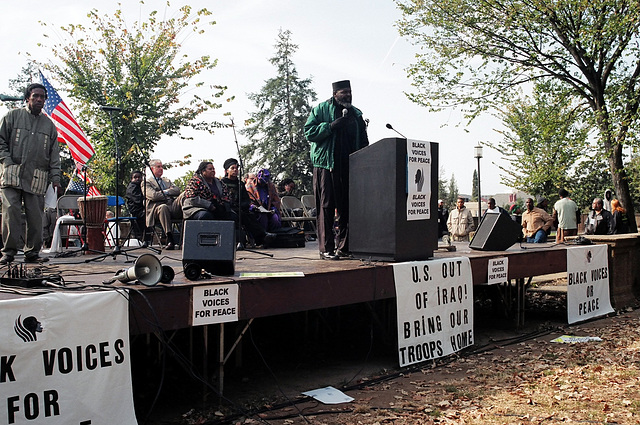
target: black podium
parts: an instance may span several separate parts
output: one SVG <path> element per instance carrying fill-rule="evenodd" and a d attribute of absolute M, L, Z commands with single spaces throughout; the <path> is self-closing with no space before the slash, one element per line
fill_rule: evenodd
<path fill-rule="evenodd" d="M 407 201 L 409 184 L 415 184 L 416 176 L 408 176 L 408 163 L 407 146 L 414 141 L 398 138 L 385 138 L 350 155 L 349 249 L 355 258 L 389 261 L 414 261 L 425 260 L 432 257 L 438 243 L 438 224 L 437 207 L 439 162 L 438 157 L 438 143 L 415 141 L 430 148 L 430 187 L 423 187 L 423 193 L 430 194 L 427 198 L 430 212 L 428 219 L 414 220 L 407 220 Z"/>

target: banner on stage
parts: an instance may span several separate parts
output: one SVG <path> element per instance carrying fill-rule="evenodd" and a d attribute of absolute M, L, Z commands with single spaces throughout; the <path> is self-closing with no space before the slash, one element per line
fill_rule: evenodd
<path fill-rule="evenodd" d="M 471 267 L 469 259 L 465 257 L 447 259 L 393 264 L 396 294 L 399 362 L 401 367 L 449 355 L 473 345 L 473 291 Z"/>
<path fill-rule="evenodd" d="M 567 248 L 567 312 L 569 324 L 578 322 L 605 315 L 614 312 L 610 302 L 608 257 L 607 252 L 608 248 L 607 244 Z"/>
<path fill-rule="evenodd" d="M 109 291 L 85 293 L 54 293 L 0 301 L 0 425 L 40 425 L 137 424 L 133 404 L 129 339 L 128 301 L 126 292 Z"/>
<path fill-rule="evenodd" d="M 498 258 L 490 258 L 488 262 L 488 277 L 487 284 L 491 285 L 504 283 L 508 281 L 508 257 L 500 257 Z"/>
<path fill-rule="evenodd" d="M 225 284 L 223 285 L 197 286 L 192 289 L 192 325 L 195 326 L 238 321 L 238 296 L 239 290 L 237 284 Z"/>
<path fill-rule="evenodd" d="M 430 219 L 431 189 L 431 147 L 429 142 L 407 139 L 408 174 L 407 183 L 408 187 L 407 208 L 407 221 Z"/>

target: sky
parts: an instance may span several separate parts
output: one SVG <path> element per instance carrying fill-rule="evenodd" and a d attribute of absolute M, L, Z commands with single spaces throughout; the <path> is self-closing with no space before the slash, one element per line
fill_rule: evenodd
<path fill-rule="evenodd" d="M 274 56 L 279 29 L 291 31 L 291 41 L 299 47 L 293 58 L 299 78 L 310 78 L 319 102 L 330 98 L 332 82 L 347 79 L 351 81 L 354 103 L 370 121 L 368 132 L 370 142 L 398 135 L 386 127 L 387 123 L 407 138 L 439 143 L 439 161 L 444 179 L 455 177 L 460 193 L 471 194 L 473 173 L 478 164 L 473 147 L 487 141 L 497 144 L 502 138 L 495 130 L 501 128 L 501 122 L 488 113 L 467 126 L 459 110 L 452 110 L 434 113 L 408 100 L 405 94 L 412 89 L 406 70 L 419 48 L 399 36 L 394 24 L 402 15 L 392 0 L 311 1 L 291 0 L 266 1 L 260 0 L 214 0 L 172 1 L 168 8 L 165 1 L 148 0 L 143 4 L 128 0 L 121 6 L 126 22 L 145 20 L 151 10 L 158 10 L 160 17 L 173 16 L 182 5 L 189 4 L 195 10 L 206 7 L 217 24 L 205 28 L 205 34 L 186 37 L 182 49 L 192 60 L 204 54 L 218 60 L 218 66 L 197 77 L 207 83 L 228 86 L 225 97 L 236 96 L 233 101 L 225 104 L 222 110 L 209 112 L 201 118 L 226 122 L 231 120 L 222 111 L 230 112 L 238 131 L 255 107 L 246 95 L 260 91 L 266 80 L 276 76 L 276 69 L 268 60 Z M 59 0 L 55 2 L 36 0 L 28 3 L 28 11 L 20 1 L 3 3 L 5 20 L 0 28 L 1 44 L 0 53 L 4 60 L 0 72 L 0 93 L 10 94 L 8 81 L 16 77 L 27 61 L 26 53 L 41 60 L 56 60 L 46 47 L 38 47 L 38 43 L 51 44 L 65 39 L 59 28 L 69 24 L 89 24 L 86 13 L 95 7 L 101 15 L 114 13 L 118 2 L 106 0 Z M 189 142 L 165 136 L 148 156 L 168 162 L 192 154 L 192 165 L 187 168 L 171 168 L 164 174 L 170 178 L 180 177 L 204 159 L 212 159 L 218 175 L 223 173 L 222 164 L 228 157 L 238 157 L 233 129 L 217 129 L 214 135 L 202 132 L 187 133 L 195 138 Z M 498 165 L 506 165 L 495 150 L 484 146 L 480 170 L 482 194 L 511 193 L 511 189 L 501 184 Z M 73 102 L 52 79 L 52 84 L 73 111 Z M 238 142 L 242 147 L 248 141 L 236 130 Z M 6 107 L 0 104 L 0 114 L 6 113 Z M 44 28 L 38 22 L 47 22 Z"/>

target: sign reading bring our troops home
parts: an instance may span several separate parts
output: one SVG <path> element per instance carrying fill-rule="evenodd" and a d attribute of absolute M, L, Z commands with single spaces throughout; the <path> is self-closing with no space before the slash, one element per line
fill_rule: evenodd
<path fill-rule="evenodd" d="M 473 292 L 471 268 L 469 259 L 465 257 L 447 259 L 394 264 L 394 273 L 398 322 L 398 356 L 401 367 L 445 356 L 473 345 Z"/>

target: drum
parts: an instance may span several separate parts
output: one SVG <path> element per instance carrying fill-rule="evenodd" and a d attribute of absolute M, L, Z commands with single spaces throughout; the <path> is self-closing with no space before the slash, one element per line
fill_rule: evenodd
<path fill-rule="evenodd" d="M 104 233 L 103 233 L 108 201 L 107 196 L 86 196 L 86 203 L 84 197 L 78 197 L 78 205 L 80 213 L 85 222 L 87 230 L 86 240 L 89 250 L 84 252 L 87 254 L 96 251 L 104 252 Z"/>
<path fill-rule="evenodd" d="M 86 196 L 86 203 L 84 197 L 78 197 L 78 205 L 80 213 L 88 228 L 103 228 L 106 216 L 108 200 L 106 196 Z"/>

